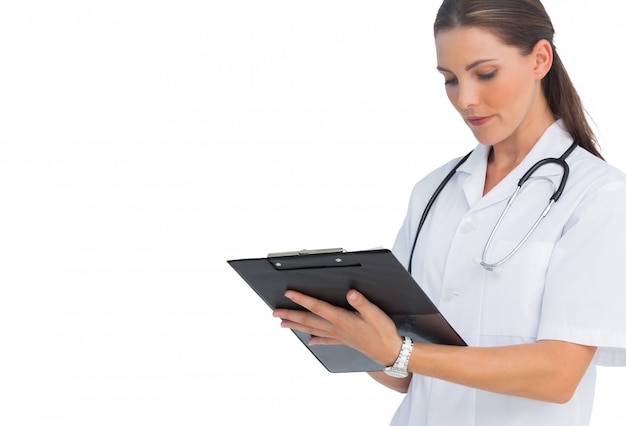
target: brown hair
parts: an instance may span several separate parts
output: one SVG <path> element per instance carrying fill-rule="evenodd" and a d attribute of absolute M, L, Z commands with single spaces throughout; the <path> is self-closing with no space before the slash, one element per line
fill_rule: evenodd
<path fill-rule="evenodd" d="M 555 117 L 562 119 L 567 129 L 580 146 L 598 157 L 602 159 L 596 138 L 588 122 L 579 96 L 557 52 L 553 42 L 555 32 L 551 21 L 540 0 L 444 0 L 438 11 L 434 26 L 435 35 L 440 31 L 465 26 L 478 27 L 489 31 L 501 39 L 504 44 L 518 47 L 524 55 L 530 54 L 537 42 L 544 39 L 550 42 L 553 50 L 553 61 L 552 68 L 542 80 L 542 89 L 552 112 Z"/>

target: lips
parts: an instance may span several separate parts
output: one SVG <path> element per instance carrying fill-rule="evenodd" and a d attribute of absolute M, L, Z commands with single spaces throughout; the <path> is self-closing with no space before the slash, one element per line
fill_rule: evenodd
<path fill-rule="evenodd" d="M 472 116 L 467 118 L 468 123 L 469 123 L 473 126 L 481 126 L 485 124 L 490 121 L 493 117 L 494 116 L 485 116 L 481 117 L 477 116 Z"/>

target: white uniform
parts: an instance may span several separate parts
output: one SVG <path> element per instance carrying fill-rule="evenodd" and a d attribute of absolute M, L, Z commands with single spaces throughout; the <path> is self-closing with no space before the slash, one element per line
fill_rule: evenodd
<path fill-rule="evenodd" d="M 626 365 L 626 179 L 626 175 L 578 147 L 566 158 L 570 171 L 564 193 L 529 239 L 511 259 L 491 272 L 485 270 L 479 263 L 487 240 L 521 176 L 537 161 L 549 157 L 561 157 L 573 140 L 558 121 L 549 128 L 521 164 L 484 197 L 483 191 L 489 147 L 479 145 L 456 173 L 436 201 L 420 234 L 413 259 L 413 276 L 469 346 L 494 346 L 520 344 L 546 339 L 567 341 L 600 348 L 570 403 L 553 404 L 481 391 L 414 374 L 409 391 L 393 418 L 392 425 L 560 426 L 589 425 L 595 385 L 595 365 Z M 495 237 L 485 260 L 492 263 L 504 257 L 523 237 L 547 204 L 562 175 L 561 166 L 550 164 L 539 169 L 510 209 Z M 458 159 L 429 174 L 414 187 L 405 221 L 399 232 L 393 251 L 406 267 L 417 227 L 424 208 L 435 189 Z"/>

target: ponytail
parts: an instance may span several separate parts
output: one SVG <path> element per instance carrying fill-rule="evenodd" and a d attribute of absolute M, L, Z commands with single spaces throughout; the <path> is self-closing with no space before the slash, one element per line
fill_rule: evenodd
<path fill-rule="evenodd" d="M 555 48 L 553 46 L 553 62 L 552 67 L 542 81 L 542 88 L 551 110 L 556 117 L 562 119 L 565 126 L 568 131 L 580 146 L 599 158 L 603 158 L 599 151 L 596 138 L 592 130 L 587 121 L 584 109 L 580 98 Z"/>

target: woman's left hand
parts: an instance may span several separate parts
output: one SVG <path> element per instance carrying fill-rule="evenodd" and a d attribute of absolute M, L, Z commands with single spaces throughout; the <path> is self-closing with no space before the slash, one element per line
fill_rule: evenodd
<path fill-rule="evenodd" d="M 359 292 L 351 289 L 346 296 L 348 303 L 357 311 L 352 311 L 332 305 L 328 303 L 292 290 L 287 290 L 285 296 L 308 311 L 277 309 L 273 312 L 274 316 L 282 319 L 281 326 L 306 333 L 312 335 L 309 345 L 345 345 L 357 350 L 376 362 L 385 366 L 393 364 L 398 356 L 402 343 L 402 339 L 397 333 L 395 325 L 391 318 L 375 305 L 369 301 Z"/>

